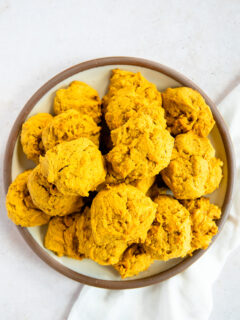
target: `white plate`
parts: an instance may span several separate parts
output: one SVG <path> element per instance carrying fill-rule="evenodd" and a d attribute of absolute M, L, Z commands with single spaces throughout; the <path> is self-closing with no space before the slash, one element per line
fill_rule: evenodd
<path fill-rule="evenodd" d="M 53 86 L 50 90 L 46 92 L 34 106 L 27 118 L 40 112 L 44 112 L 53 113 L 53 101 L 56 90 L 66 87 L 74 80 L 79 80 L 85 82 L 95 88 L 101 97 L 106 93 L 112 69 L 118 68 L 135 72 L 141 72 L 144 77 L 155 84 L 160 91 L 164 90 L 169 87 L 173 87 L 185 85 L 188 80 L 173 71 L 165 70 L 161 72 L 141 66 L 112 64 L 112 65 L 97 66 L 87 70 L 76 73 Z M 86 259 L 80 261 L 64 257 L 58 257 L 50 251 L 45 249 L 43 245 L 43 241 L 46 230 L 46 226 L 41 227 L 34 227 L 28 228 L 29 233 L 44 251 L 56 261 L 70 269 L 80 274 L 97 279 L 105 280 L 126 281 L 129 280 L 122 280 L 116 271 L 112 267 L 102 266 L 90 260 Z M 216 150 L 216 156 L 222 159 L 224 163 L 223 172 L 223 179 L 218 189 L 209 196 L 211 202 L 216 204 L 222 208 L 225 198 L 227 189 L 229 185 L 228 180 L 228 163 L 225 149 L 223 139 L 216 124 L 209 136 L 213 145 Z M 21 172 L 34 166 L 33 162 L 27 160 L 24 154 L 18 137 L 13 153 L 12 162 L 12 171 L 11 169 L 12 180 Z M 167 262 L 155 261 L 153 265 L 146 271 L 130 279 L 140 279 L 159 274 L 163 271 L 168 269 L 179 263 L 182 259 L 174 259 Z M 182 84 L 174 79 L 183 79 Z M 173 76 L 169 76 L 165 74 L 173 72 Z M 194 86 L 190 81 L 188 85 Z"/>

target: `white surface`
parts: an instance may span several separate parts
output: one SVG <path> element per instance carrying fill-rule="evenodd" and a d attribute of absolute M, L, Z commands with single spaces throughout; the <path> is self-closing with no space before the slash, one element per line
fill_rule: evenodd
<path fill-rule="evenodd" d="M 1 90 L 0 101 L 1 137 L 0 154 L 2 163 L 3 153 L 9 131 L 18 113 L 29 97 L 46 81 L 55 74 L 67 67 L 85 60 L 97 57 L 115 55 L 137 56 L 152 59 L 176 69 L 195 81 L 214 101 L 218 101 L 239 76 L 240 39 L 239 30 L 240 1 L 236 0 L 218 0 L 200 1 L 177 0 L 173 1 L 155 0 L 120 0 L 90 0 L 86 1 L 76 0 L 0 1 L 0 86 Z M 78 284 L 62 276 L 47 266 L 31 252 L 6 216 L 3 191 L 1 186 L 0 261 L 0 315 L 5 319 L 44 319 L 65 320 L 71 304 L 79 288 Z M 211 320 L 232 320 L 239 319 L 240 309 L 239 299 L 240 293 L 240 248 L 229 259 L 214 289 L 214 307 Z"/>
<path fill-rule="evenodd" d="M 114 313 L 114 320 L 130 319 L 135 320 L 141 319 L 142 320 L 176 320 L 180 319 L 189 320 L 208 320 L 212 309 L 212 286 L 218 277 L 227 258 L 230 252 L 237 248 L 240 243 L 240 219 L 239 215 L 240 205 L 240 198 L 235 196 L 233 202 L 231 212 L 217 241 L 205 254 L 205 255 L 187 270 L 163 283 L 157 284 L 153 286 L 121 292 L 114 290 L 103 290 L 96 288 L 84 286 L 69 315 L 68 320 L 78 320 L 81 313 L 81 320 L 97 319 L 96 313 L 100 319 L 111 320 Z M 230 128 L 230 132 L 233 142 L 236 146 L 236 177 L 240 180 L 240 133 L 239 129 L 240 115 L 240 83 L 223 101 L 218 107 Z M 240 194 L 240 185 L 238 184 L 234 195 Z M 92 307 L 92 301 L 94 301 L 94 310 Z M 111 306 L 111 310 L 109 313 L 109 306 Z"/>
<path fill-rule="evenodd" d="M 68 86 L 72 81 L 76 80 L 83 81 L 92 86 L 97 90 L 101 98 L 105 95 L 112 69 L 120 68 L 134 72 L 140 72 L 148 80 L 156 84 L 157 88 L 162 91 L 169 87 L 173 87 L 183 85 L 175 80 L 159 72 L 149 69 L 137 66 L 121 65 L 109 65 L 95 68 L 78 73 L 62 81 L 52 88 L 36 103 L 29 116 L 44 112 L 52 113 L 53 109 L 53 101 L 56 90 Z M 102 266 L 91 260 L 85 259 L 80 261 L 66 257 L 59 257 L 44 247 L 43 242 L 44 236 L 46 232 L 46 226 L 36 226 L 36 227 L 27 228 L 37 242 L 51 257 L 67 267 L 81 274 L 99 279 L 122 281 L 119 273 L 110 266 Z M 209 136 L 216 151 L 216 157 L 218 157 L 224 162 L 223 173 L 223 178 L 219 187 L 216 191 L 209 195 L 211 202 L 221 207 L 224 201 L 226 191 L 228 176 L 228 165 L 226 157 L 224 145 L 220 134 L 216 125 L 215 125 Z M 20 139 L 18 139 L 13 153 L 12 166 L 12 179 L 15 179 L 17 175 L 28 169 L 32 168 L 33 163 L 26 158 L 21 147 Z M 167 261 L 156 261 L 145 271 L 134 277 L 134 279 L 138 279 L 148 277 L 170 268 L 179 263 L 182 259 L 174 259 Z"/>

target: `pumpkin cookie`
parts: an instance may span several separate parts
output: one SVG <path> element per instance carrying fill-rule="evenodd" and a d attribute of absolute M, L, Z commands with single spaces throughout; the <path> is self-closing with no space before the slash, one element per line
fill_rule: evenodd
<path fill-rule="evenodd" d="M 79 211 L 83 205 L 83 201 L 82 197 L 78 196 L 68 195 L 64 195 L 58 191 L 55 185 L 49 183 L 45 177 L 41 174 L 40 165 L 39 165 L 33 169 L 28 178 L 28 189 L 30 193 L 32 200 L 36 207 L 40 209 L 47 214 L 51 216 L 60 216 L 67 215 L 71 213 Z"/>
<path fill-rule="evenodd" d="M 106 171 L 104 165 L 104 160 L 101 153 L 93 142 L 86 138 L 80 138 L 68 142 L 64 142 L 47 151 L 45 157 L 41 158 L 40 161 L 41 173 L 47 178 L 48 182 L 54 184 L 60 192 L 66 195 L 79 195 L 85 197 L 89 195 L 89 191 L 95 191 L 98 185 L 105 181 Z"/>
<path fill-rule="evenodd" d="M 213 157 L 215 158 L 211 158 L 208 162 L 209 169 L 209 173 L 205 186 L 205 194 L 209 194 L 213 192 L 218 188 L 223 176 L 222 169 L 223 163 L 220 159 Z"/>
<path fill-rule="evenodd" d="M 70 109 L 74 109 L 78 111 L 82 114 L 87 115 L 94 119 L 95 122 L 98 123 L 100 122 L 101 112 L 101 101 L 97 92 L 95 89 L 85 83 L 78 81 L 73 81 L 68 87 L 57 90 L 56 95 L 54 101 L 54 110 L 55 114 L 59 114 L 66 111 Z"/>
<path fill-rule="evenodd" d="M 93 142 L 99 147 L 99 137 L 101 128 L 94 122 L 92 118 L 87 115 L 82 114 L 77 111 L 73 109 L 70 109 L 60 114 L 52 119 L 44 129 L 42 133 L 42 140 L 45 150 L 48 150 L 52 148 L 56 145 L 65 141 L 69 141 L 74 140 L 81 137 L 85 137 L 89 139 Z"/>
<path fill-rule="evenodd" d="M 107 161 L 111 163 L 112 168 L 115 173 L 122 178 L 132 180 L 141 179 L 154 176 L 169 164 L 174 143 L 174 139 L 171 136 L 168 131 L 153 123 L 151 117 L 147 115 L 135 119 L 131 119 L 123 126 L 111 132 L 111 136 L 114 147 L 108 154 L 106 157 Z"/>
<path fill-rule="evenodd" d="M 125 251 L 121 259 L 114 267 L 120 274 L 123 279 L 125 278 L 134 276 L 143 271 L 147 270 L 149 267 L 153 262 L 154 261 L 149 253 L 147 253 L 143 246 L 137 244 L 133 244 Z"/>
<path fill-rule="evenodd" d="M 209 134 L 213 127 L 215 123 L 211 111 L 209 107 L 205 102 L 202 96 L 197 91 L 187 87 L 180 87 L 178 88 L 169 88 L 165 90 L 162 94 L 163 103 L 163 107 L 165 110 L 165 116 L 167 121 L 167 125 L 170 132 L 174 135 L 185 133 L 191 130 L 200 136 L 205 137 Z"/>
<path fill-rule="evenodd" d="M 44 246 L 48 249 L 52 251 L 57 255 L 61 257 L 62 256 L 67 256 L 72 258 L 81 260 L 84 256 L 78 253 L 78 241 L 76 235 L 76 226 L 78 221 L 80 217 L 80 214 L 73 215 L 62 217 L 54 217 L 50 220 L 44 242 Z"/>
<path fill-rule="evenodd" d="M 158 205 L 155 219 L 148 233 L 145 245 L 146 250 L 151 254 L 152 258 L 162 260 L 168 260 L 174 258 L 182 257 L 186 256 L 189 251 L 191 247 L 191 241 L 192 237 L 191 228 L 191 221 L 189 211 L 175 199 L 170 196 L 164 195 L 159 195 L 154 201 Z"/>
<path fill-rule="evenodd" d="M 220 218 L 221 214 L 220 208 L 215 205 L 210 203 L 209 199 L 203 197 L 198 199 L 192 200 L 183 200 L 182 203 L 187 209 L 191 213 L 192 229 L 192 235 L 191 248 L 188 254 L 192 254 L 195 250 L 200 249 L 206 249 L 209 245 L 211 241 L 213 236 L 217 234 L 218 228 L 216 224 L 216 220 Z"/>
<path fill-rule="evenodd" d="M 113 171 L 109 162 L 106 166 L 107 168 L 107 173 L 105 181 L 100 185 L 97 188 L 98 193 L 99 191 L 104 189 L 109 185 L 117 185 L 123 183 L 130 184 L 135 187 L 141 191 L 145 194 L 146 194 L 153 184 L 155 180 L 156 177 L 155 176 L 151 177 L 147 177 L 142 179 L 130 181 L 130 182 L 121 178 L 115 173 Z"/>
<path fill-rule="evenodd" d="M 209 139 L 200 137 L 191 131 L 187 133 L 179 135 L 176 137 L 170 165 L 161 172 L 163 180 L 172 191 L 176 199 L 195 199 L 215 190 L 219 185 L 222 178 L 222 168 L 223 162 L 219 159 L 215 158 L 215 151 L 212 146 Z"/>
<path fill-rule="evenodd" d="M 53 118 L 50 114 L 46 113 L 40 113 L 36 115 L 31 117 L 24 123 L 22 127 L 21 138 L 21 142 L 23 149 L 23 150 L 26 155 L 28 159 L 33 160 L 36 164 L 37 162 L 38 164 L 40 155 L 44 155 L 45 152 L 44 147 L 42 141 L 42 132 L 43 130 L 52 119 Z"/>
<path fill-rule="evenodd" d="M 166 121 L 164 117 L 164 110 L 162 107 L 162 102 L 161 93 L 157 90 L 156 86 L 148 81 L 139 73 L 134 73 L 127 71 L 117 69 L 113 71 L 110 83 L 108 94 L 103 98 L 103 102 L 106 122 L 111 130 L 118 128 L 127 122 L 130 118 L 133 119 L 143 114 L 148 114 L 156 124 L 161 125 L 164 129 L 166 126 Z"/>
<path fill-rule="evenodd" d="M 121 240 L 112 241 L 108 243 L 100 245 L 96 244 L 92 234 L 90 208 L 86 207 L 84 212 L 81 216 L 77 224 L 78 249 L 79 253 L 84 255 L 87 258 L 89 258 L 98 263 L 102 265 L 110 265 L 114 264 L 118 262 L 122 254 L 127 247 L 127 243 L 125 241 Z"/>
<path fill-rule="evenodd" d="M 33 203 L 28 190 L 27 185 L 28 178 L 32 171 L 33 170 L 28 170 L 16 176 L 18 177 L 13 181 L 8 190 L 6 201 L 6 206 L 9 218 L 17 225 L 24 227 L 40 226 L 48 223 L 50 217 L 36 207 Z"/>
<path fill-rule="evenodd" d="M 157 205 L 148 197 L 147 197 L 139 190 L 131 185 L 121 184 L 122 185 L 113 186 L 99 192 L 94 199 L 91 206 L 91 221 L 93 236 L 96 243 L 100 245 L 108 243 L 117 240 L 122 240 L 129 243 L 133 243 L 144 242 L 155 215 Z"/>

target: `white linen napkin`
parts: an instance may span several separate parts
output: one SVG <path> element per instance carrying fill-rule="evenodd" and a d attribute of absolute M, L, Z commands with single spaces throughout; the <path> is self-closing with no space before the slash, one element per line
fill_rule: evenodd
<path fill-rule="evenodd" d="M 184 272 L 164 282 L 149 287 L 137 289 L 116 291 L 102 289 L 91 287 L 85 285 L 76 300 L 68 317 L 68 320 L 93 320 L 97 319 L 112 320 L 142 320 L 149 319 L 153 320 L 157 319 L 166 320 L 205 320 L 209 318 L 212 307 L 212 287 L 214 282 L 217 278 L 230 252 L 236 248 L 240 243 L 240 198 L 237 196 L 240 192 L 240 131 L 239 127 L 240 121 L 240 84 L 219 104 L 218 108 L 229 127 L 230 132 L 235 149 L 237 170 L 235 195 L 229 218 L 224 226 L 222 231 L 217 240 L 201 258 Z"/>

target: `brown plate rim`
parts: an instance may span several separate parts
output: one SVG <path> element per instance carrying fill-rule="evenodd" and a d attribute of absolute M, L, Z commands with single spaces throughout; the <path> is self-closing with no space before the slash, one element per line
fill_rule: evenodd
<path fill-rule="evenodd" d="M 193 82 L 178 72 L 164 65 L 146 59 L 131 57 L 116 56 L 114 57 L 108 57 L 91 60 L 75 65 L 61 72 L 44 84 L 27 102 L 18 116 L 13 126 L 9 136 L 5 152 L 3 173 L 5 193 L 6 194 L 11 181 L 12 158 L 15 145 L 23 123 L 28 115 L 35 105 L 41 98 L 45 94 L 54 86 L 65 79 L 75 74 L 90 69 L 110 65 L 130 65 L 142 67 L 156 71 L 166 75 L 186 86 L 191 87 L 199 91 L 204 98 L 211 109 L 216 122 L 224 144 L 228 166 L 228 177 L 226 194 L 222 208 L 222 214 L 221 218 L 218 222 L 219 231 L 218 236 L 227 218 L 229 211 L 233 195 L 235 171 L 235 163 L 233 147 L 229 133 L 226 125 L 215 105 L 205 93 Z M 72 279 L 81 283 L 97 287 L 111 289 L 127 289 L 145 287 L 168 279 L 183 271 L 187 268 L 203 255 L 206 250 L 199 250 L 179 263 L 169 269 L 154 275 L 141 279 L 121 281 L 103 280 L 86 276 L 76 272 L 68 268 L 53 258 L 46 252 L 45 252 L 29 233 L 28 229 L 17 226 L 18 230 L 32 250 L 46 263 L 51 267 L 62 274 Z M 216 235 L 212 242 L 216 239 Z"/>

